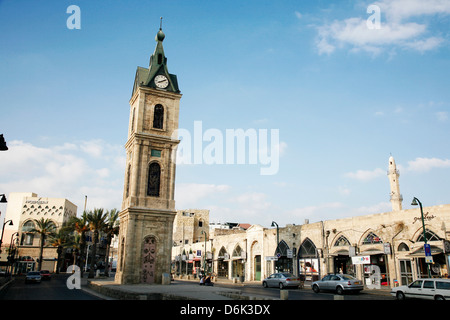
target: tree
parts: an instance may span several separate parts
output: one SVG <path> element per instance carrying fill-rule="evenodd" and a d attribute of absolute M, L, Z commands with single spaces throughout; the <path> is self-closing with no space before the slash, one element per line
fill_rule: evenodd
<path fill-rule="evenodd" d="M 88 278 L 94 278 L 94 267 L 96 263 L 96 254 L 97 244 L 99 240 L 99 236 L 100 232 L 104 229 L 105 225 L 105 220 L 107 216 L 102 208 L 98 208 L 93 211 L 91 211 L 87 214 L 87 218 L 90 230 L 93 232 L 93 248 L 92 252 L 90 269 L 89 273 Z"/>
<path fill-rule="evenodd" d="M 119 234 L 119 211 L 116 209 L 111 209 L 107 214 L 107 221 L 106 223 L 103 231 L 106 235 L 106 240 L 107 248 L 105 258 L 105 276 L 108 277 L 109 275 L 109 257 L 110 247 L 112 240 L 114 236 Z"/>
<path fill-rule="evenodd" d="M 49 237 L 50 239 L 50 243 L 52 246 L 57 247 L 57 255 L 58 253 L 57 262 L 56 272 L 58 275 L 61 267 L 60 264 L 62 256 L 63 250 L 65 248 L 72 245 L 73 241 L 73 238 L 70 233 L 67 229 L 63 227 L 56 232 L 52 234 L 51 233 Z"/>
<path fill-rule="evenodd" d="M 40 271 L 42 267 L 43 251 L 44 246 L 46 237 L 54 233 L 56 229 L 54 222 L 49 219 L 46 219 L 42 218 L 39 220 L 34 219 L 35 223 L 35 227 L 31 230 L 31 232 L 40 234 L 40 249 L 39 254 L 38 271 Z"/>
<path fill-rule="evenodd" d="M 86 244 L 86 232 L 89 231 L 88 216 L 88 212 L 84 211 L 81 217 L 71 217 L 67 226 L 71 230 L 76 232 L 80 236 L 76 237 L 78 245 L 74 245 L 74 256 L 76 253 L 77 248 L 80 254 L 80 257 L 77 264 L 80 268 L 82 275 L 84 271 L 85 254 Z M 75 256 L 74 259 L 75 261 Z"/>

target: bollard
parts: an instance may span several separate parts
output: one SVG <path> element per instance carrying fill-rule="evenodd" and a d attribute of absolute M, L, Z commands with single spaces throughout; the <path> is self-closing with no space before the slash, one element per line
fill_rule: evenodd
<path fill-rule="evenodd" d="M 162 276 L 162 284 L 165 285 L 170 285 L 171 283 L 171 281 L 170 274 L 167 273 L 163 273 Z"/>
<path fill-rule="evenodd" d="M 287 290 L 280 290 L 280 299 L 283 300 L 288 300 L 289 295 L 289 291 Z"/>

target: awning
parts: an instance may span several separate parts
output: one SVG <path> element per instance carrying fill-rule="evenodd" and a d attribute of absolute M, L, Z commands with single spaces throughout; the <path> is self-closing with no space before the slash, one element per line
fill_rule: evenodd
<path fill-rule="evenodd" d="M 367 250 L 369 251 L 360 252 L 358 255 L 358 256 L 373 255 L 381 254 L 385 254 L 386 253 L 382 250 Z"/>
<path fill-rule="evenodd" d="M 422 248 L 415 251 L 408 255 L 407 255 L 408 257 L 421 258 L 425 258 L 425 255 L 424 248 Z M 443 253 L 443 251 L 441 248 L 433 246 L 431 246 L 431 255 L 435 255 Z"/>

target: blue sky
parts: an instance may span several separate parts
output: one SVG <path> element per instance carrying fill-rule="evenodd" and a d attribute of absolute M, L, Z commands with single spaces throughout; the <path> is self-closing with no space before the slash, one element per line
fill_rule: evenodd
<path fill-rule="evenodd" d="M 275 175 L 260 175 L 261 164 L 201 165 L 181 165 L 177 166 L 176 209 L 206 208 L 211 210 L 210 220 L 261 224 L 268 227 L 273 219 L 280 225 L 334 219 L 390 211 L 387 171 L 389 155 L 393 154 L 400 171 L 400 188 L 404 198 L 403 207 L 408 209 L 414 195 L 426 206 L 449 203 L 450 157 L 450 79 L 450 0 L 308 1 L 14 1 L 0 1 L 0 132 L 5 135 L 10 151 L 0 153 L 0 193 L 35 192 L 44 197 L 64 197 L 77 204 L 81 213 L 87 194 L 89 207 L 121 208 L 125 157 L 124 146 L 127 137 L 130 97 L 137 65 L 146 67 L 156 45 L 154 38 L 163 16 L 164 45 L 169 71 L 177 75 L 181 92 L 180 127 L 192 131 L 195 121 L 201 121 L 203 130 L 254 129 L 279 130 L 280 149 L 279 170 Z M 81 11 L 81 29 L 69 30 L 66 25 L 69 5 L 78 5 Z M 380 8 L 380 29 L 368 29 L 367 21 L 374 13 L 366 11 L 370 4 Z"/>

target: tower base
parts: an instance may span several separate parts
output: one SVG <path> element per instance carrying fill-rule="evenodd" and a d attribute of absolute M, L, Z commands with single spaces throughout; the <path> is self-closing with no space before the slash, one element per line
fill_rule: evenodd
<path fill-rule="evenodd" d="M 170 274 L 171 268 L 171 257 L 172 243 L 173 221 L 177 211 L 131 207 L 124 210 L 120 213 L 119 254 L 115 282 L 119 284 L 139 284 L 143 283 L 152 284 L 163 284 L 163 274 Z"/>

